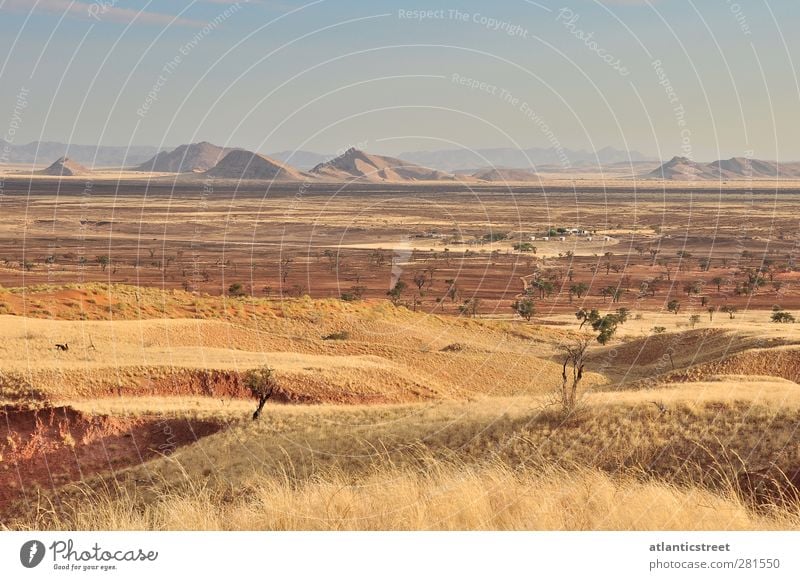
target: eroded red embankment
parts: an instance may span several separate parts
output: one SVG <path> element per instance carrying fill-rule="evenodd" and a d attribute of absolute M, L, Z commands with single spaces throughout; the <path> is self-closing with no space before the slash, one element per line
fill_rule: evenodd
<path fill-rule="evenodd" d="M 68 407 L 55 407 L 34 410 L 0 406 L 0 510 L 17 500 L 35 500 L 37 488 L 53 488 L 98 474 L 134 465 L 160 454 L 169 454 L 178 448 L 217 431 L 223 426 L 218 422 L 183 419 L 152 417 L 123 418 L 87 415 Z"/>
<path fill-rule="evenodd" d="M 156 371 L 149 369 L 140 375 L 121 377 L 117 376 L 104 378 L 94 377 L 87 383 L 80 377 L 75 378 L 76 383 L 81 383 L 81 388 L 71 395 L 75 398 L 90 399 L 108 397 L 168 396 L 192 396 L 218 398 L 252 399 L 252 394 L 245 384 L 245 373 L 226 370 L 175 369 Z M 303 403 L 330 402 L 324 399 L 278 387 L 271 398 L 271 402 L 286 403 Z M 59 400 L 54 400 L 52 394 L 36 393 L 32 387 L 18 392 L 22 394 L 20 400 L 48 401 L 53 405 L 58 404 Z M 6 393 L 7 398 L 12 396 L 16 393 Z"/>

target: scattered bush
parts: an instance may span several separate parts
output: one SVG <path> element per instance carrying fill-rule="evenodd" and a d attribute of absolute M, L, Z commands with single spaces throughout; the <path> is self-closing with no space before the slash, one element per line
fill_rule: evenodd
<path fill-rule="evenodd" d="M 459 352 L 463 350 L 465 348 L 463 344 L 459 343 L 453 343 L 448 345 L 441 349 L 442 352 Z"/>
<path fill-rule="evenodd" d="M 246 292 L 243 285 L 237 282 L 231 284 L 228 289 L 228 295 L 232 297 L 242 297 L 246 295 Z"/>
<path fill-rule="evenodd" d="M 350 333 L 347 331 L 338 331 L 323 336 L 321 340 L 348 340 L 350 337 Z"/>
<path fill-rule="evenodd" d="M 795 323 L 795 317 L 788 312 L 781 310 L 773 312 L 771 318 L 772 322 L 779 323 Z"/>

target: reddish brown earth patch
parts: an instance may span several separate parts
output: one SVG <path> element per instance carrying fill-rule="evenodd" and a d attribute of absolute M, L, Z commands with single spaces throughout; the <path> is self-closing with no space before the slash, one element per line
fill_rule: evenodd
<path fill-rule="evenodd" d="M 200 396 L 220 398 L 252 399 L 252 394 L 244 382 L 245 374 L 235 371 L 211 370 L 181 370 L 165 376 L 147 378 L 144 389 L 136 391 L 135 395 L 168 396 Z M 277 388 L 270 400 L 274 402 L 287 403 L 310 402 L 317 402 L 310 396 L 307 400 L 302 396 Z M 108 392 L 109 395 L 120 394 L 116 392 Z"/>
<path fill-rule="evenodd" d="M 151 416 L 132 418 L 87 415 L 68 407 L 54 407 L 43 409 L 23 409 L 8 406 L 0 408 L 0 512 L 15 502 L 30 502 L 36 500 L 38 488 L 52 489 L 102 473 L 111 472 L 140 463 L 158 455 L 168 455 L 179 447 L 196 441 L 221 429 L 222 425 L 216 422 Z"/>

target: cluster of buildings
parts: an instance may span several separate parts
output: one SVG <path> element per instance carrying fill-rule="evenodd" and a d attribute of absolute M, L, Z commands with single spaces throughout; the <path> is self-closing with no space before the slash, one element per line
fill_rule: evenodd
<path fill-rule="evenodd" d="M 565 241 L 567 237 L 576 236 L 582 237 L 586 241 L 590 242 L 594 240 L 595 236 L 595 232 L 590 231 L 579 228 L 558 228 L 543 235 L 529 235 L 529 241 Z M 605 241 L 611 241 L 611 237 L 607 236 L 600 236 L 598 239 Z"/>

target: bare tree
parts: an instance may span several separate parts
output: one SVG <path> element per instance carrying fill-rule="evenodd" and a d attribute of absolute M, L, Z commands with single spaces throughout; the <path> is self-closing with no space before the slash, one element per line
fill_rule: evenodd
<path fill-rule="evenodd" d="M 583 377 L 583 373 L 588 349 L 590 344 L 590 339 L 586 338 L 580 338 L 571 343 L 567 344 L 562 347 L 564 359 L 562 367 L 562 382 L 559 393 L 561 409 L 567 413 L 573 412 L 577 403 L 577 391 L 579 384 Z"/>
<path fill-rule="evenodd" d="M 280 270 L 281 280 L 283 284 L 285 284 L 290 271 L 290 267 L 293 261 L 293 258 L 286 257 L 281 259 L 280 266 Z"/>

